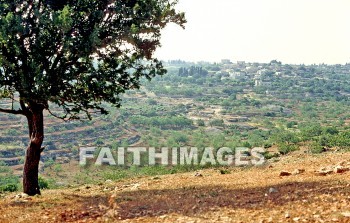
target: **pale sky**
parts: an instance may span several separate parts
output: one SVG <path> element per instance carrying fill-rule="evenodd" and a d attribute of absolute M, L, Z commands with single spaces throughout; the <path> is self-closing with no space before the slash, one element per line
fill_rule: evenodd
<path fill-rule="evenodd" d="M 226 58 L 232 61 L 243 60 L 249 62 L 267 62 L 276 59 L 285 63 L 302 64 L 324 63 L 333 64 L 337 63 L 344 64 L 350 61 L 350 0 L 345 0 L 180 0 L 178 9 L 185 12 L 188 22 L 185 30 L 175 25 L 169 25 L 162 33 L 162 47 L 156 52 L 156 56 L 163 60 L 174 59 L 180 59 L 190 61 L 219 61 Z"/>

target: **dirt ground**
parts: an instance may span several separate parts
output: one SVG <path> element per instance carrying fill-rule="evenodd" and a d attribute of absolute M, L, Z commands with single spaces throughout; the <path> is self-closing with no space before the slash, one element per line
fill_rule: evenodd
<path fill-rule="evenodd" d="M 350 172 L 346 167 L 350 167 L 350 153 L 342 153 L 338 152 L 315 155 L 297 153 L 284 157 L 279 161 L 270 163 L 261 167 L 254 167 L 221 169 L 213 169 L 203 170 L 198 173 L 189 173 L 131 179 L 118 182 L 107 181 L 103 184 L 97 185 L 86 185 L 79 188 L 71 188 L 59 190 L 42 190 L 42 196 L 28 197 L 17 193 L 7 194 L 0 199 L 0 222 L 126 222 L 274 222 L 350 222 Z M 340 166 L 345 167 L 338 173 L 332 171 Z"/>

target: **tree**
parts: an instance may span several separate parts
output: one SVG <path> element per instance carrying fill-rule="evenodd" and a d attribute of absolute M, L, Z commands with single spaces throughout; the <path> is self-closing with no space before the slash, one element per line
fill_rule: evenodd
<path fill-rule="evenodd" d="M 160 61 L 153 57 L 153 53 L 160 44 L 161 31 L 168 23 L 173 22 L 183 27 L 185 21 L 184 14 L 175 11 L 176 0 L 125 0 L 121 1 L 111 0 L 55 0 L 19 0 L 13 1 L 5 0 L 0 2 L 0 98 L 5 99 L 11 102 L 11 106 L 0 108 L 0 112 L 26 116 L 28 121 L 29 135 L 30 141 L 27 149 L 23 177 L 23 186 L 24 192 L 30 195 L 40 194 L 38 182 L 38 168 L 44 135 L 44 109 L 56 117 L 66 120 L 86 117 L 91 119 L 93 113 L 108 113 L 102 105 L 105 101 L 117 107 L 120 107 L 120 95 L 129 89 L 139 88 L 141 78 L 145 77 L 149 80 L 155 76 L 167 73 Z M 51 110 L 54 105 L 60 108 L 58 115 Z"/>

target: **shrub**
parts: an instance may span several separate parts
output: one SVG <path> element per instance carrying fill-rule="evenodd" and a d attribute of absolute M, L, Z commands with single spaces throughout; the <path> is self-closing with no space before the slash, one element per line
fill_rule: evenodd
<path fill-rule="evenodd" d="M 298 124 L 296 121 L 290 121 L 292 122 L 288 122 L 286 126 L 288 128 L 292 128 Z"/>
<path fill-rule="evenodd" d="M 197 121 L 197 125 L 200 126 L 205 126 L 205 122 L 201 119 L 200 119 L 198 120 Z"/>
<path fill-rule="evenodd" d="M 293 151 L 296 151 L 298 148 L 298 146 L 294 144 L 287 144 L 283 143 L 279 145 L 279 150 L 280 154 L 285 155 Z"/>
<path fill-rule="evenodd" d="M 210 126 L 223 127 L 224 127 L 224 120 L 220 119 L 215 119 L 209 122 Z"/>
<path fill-rule="evenodd" d="M 19 178 L 17 176 L 9 175 L 5 175 L 7 176 L 2 176 L 0 179 L 0 191 L 5 192 L 5 191 L 12 192 L 16 191 L 18 190 Z"/>
<path fill-rule="evenodd" d="M 314 142 L 310 144 L 309 148 L 311 152 L 311 153 L 318 154 L 326 151 L 324 147 L 325 146 L 323 146 L 318 142 Z"/>
<path fill-rule="evenodd" d="M 55 164 L 53 167 L 53 168 L 56 173 L 61 172 L 62 172 L 62 166 L 59 164 Z"/>
<path fill-rule="evenodd" d="M 6 184 L 2 186 L 0 186 L 0 191 L 5 192 L 14 192 L 18 190 L 18 184 L 10 183 L 11 184 Z"/>
<path fill-rule="evenodd" d="M 262 153 L 262 154 L 264 157 L 264 158 L 268 160 L 269 159 L 276 158 L 280 156 L 278 153 L 273 153 L 273 154 L 267 151 L 267 152 Z"/>
<path fill-rule="evenodd" d="M 49 188 L 49 184 L 48 180 L 44 179 L 43 177 L 39 176 L 38 181 L 40 190 L 41 189 L 47 189 Z"/>

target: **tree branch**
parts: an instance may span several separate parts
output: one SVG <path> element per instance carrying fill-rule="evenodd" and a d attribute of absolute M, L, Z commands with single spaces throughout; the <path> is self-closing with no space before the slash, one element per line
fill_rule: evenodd
<path fill-rule="evenodd" d="M 61 116 L 55 115 L 48 107 L 47 110 L 49 113 L 51 115 L 56 118 L 60 119 L 64 121 L 67 121 L 67 119 L 66 119 L 68 115 L 68 114 L 63 115 L 65 116 Z"/>
<path fill-rule="evenodd" d="M 19 115 L 17 114 L 25 115 L 25 114 L 22 110 L 18 110 L 4 109 L 0 108 L 0 112 L 6 113 L 8 114 L 12 114 Z"/>

